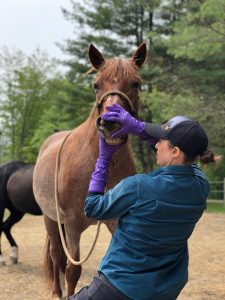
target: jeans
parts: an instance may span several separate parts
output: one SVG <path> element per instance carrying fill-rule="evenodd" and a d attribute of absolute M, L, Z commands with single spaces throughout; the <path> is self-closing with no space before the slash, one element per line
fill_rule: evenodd
<path fill-rule="evenodd" d="M 68 300 L 130 300 L 132 299 L 128 297 L 123 294 L 110 283 L 103 274 L 99 274 L 99 276 L 95 276 L 92 281 L 90 285 L 90 286 L 83 287 L 77 294 L 71 296 Z"/>

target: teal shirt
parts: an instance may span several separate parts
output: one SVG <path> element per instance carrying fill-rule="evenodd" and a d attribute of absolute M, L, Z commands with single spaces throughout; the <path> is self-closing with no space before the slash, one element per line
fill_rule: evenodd
<path fill-rule="evenodd" d="M 193 231 L 196 224 L 206 207 L 206 201 L 210 188 L 206 177 L 196 165 L 188 166 L 174 166 L 160 168 L 148 174 L 140 174 L 126 178 L 109 191 L 103 195 L 90 193 L 85 200 L 84 211 L 86 216 L 94 219 L 103 220 L 118 218 L 118 226 L 113 236 L 108 249 L 100 264 L 99 269 L 113 285 L 126 295 L 132 299 L 139 300 L 175 300 L 188 280 L 188 250 L 187 241 Z"/>

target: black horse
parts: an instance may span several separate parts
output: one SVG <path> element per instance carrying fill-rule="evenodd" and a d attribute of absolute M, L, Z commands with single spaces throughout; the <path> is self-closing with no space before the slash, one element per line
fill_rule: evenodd
<path fill-rule="evenodd" d="M 33 180 L 33 176 L 34 164 L 29 164 L 19 161 L 10 161 L 1 165 L 0 166 L 0 266 L 5 264 L 1 249 L 1 235 L 3 231 L 10 243 L 11 249 L 10 258 L 13 263 L 17 263 L 18 259 L 18 247 L 11 233 L 11 229 L 14 224 L 21 220 L 25 213 L 29 213 L 33 215 L 41 215 L 42 213 L 34 197 L 32 184 Z M 6 220 L 3 223 L 4 212 L 7 207 L 10 213 Z"/>

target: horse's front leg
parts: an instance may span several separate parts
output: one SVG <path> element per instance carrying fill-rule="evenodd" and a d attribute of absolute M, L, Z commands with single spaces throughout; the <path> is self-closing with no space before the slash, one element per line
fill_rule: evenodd
<path fill-rule="evenodd" d="M 52 300 L 59 300 L 63 299 L 63 292 L 64 286 L 61 286 L 62 282 L 61 277 L 62 276 L 61 271 L 60 263 L 62 254 L 62 249 L 60 248 L 60 244 L 55 244 L 51 243 L 50 250 L 50 255 L 52 260 L 53 266 L 53 281 L 52 296 Z"/>
<path fill-rule="evenodd" d="M 80 240 L 81 234 L 86 227 L 81 226 L 82 221 L 80 224 L 74 224 L 74 222 L 69 223 L 68 221 L 65 225 L 65 229 L 67 240 L 68 250 L 73 260 L 78 261 L 80 260 Z M 81 265 L 75 265 L 70 262 L 70 260 L 69 259 L 67 265 L 66 270 L 66 274 L 65 272 L 66 277 L 68 292 L 68 297 L 74 294 L 75 292 L 75 288 L 79 279 L 81 275 L 82 267 Z"/>
<path fill-rule="evenodd" d="M 59 235 L 57 223 L 53 221 L 46 216 L 44 216 L 45 224 L 47 230 L 48 236 L 46 251 L 45 262 L 45 272 L 47 279 L 52 286 L 52 300 L 61 300 L 63 296 L 63 290 L 65 287 L 65 282 L 60 282 L 61 272 L 65 272 L 66 261 Z M 62 283 L 62 288 L 61 286 Z"/>
<path fill-rule="evenodd" d="M 75 288 L 81 275 L 82 267 L 80 266 L 76 266 L 71 263 L 68 263 L 66 270 L 66 278 L 68 289 L 67 291 L 68 297 L 74 294 L 75 292 Z M 74 256 L 76 260 L 79 260 L 79 255 L 73 255 L 73 258 Z"/>

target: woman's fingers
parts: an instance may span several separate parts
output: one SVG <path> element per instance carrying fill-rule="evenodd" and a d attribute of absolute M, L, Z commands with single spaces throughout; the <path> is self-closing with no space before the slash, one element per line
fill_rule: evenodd
<path fill-rule="evenodd" d="M 102 114 L 101 118 L 106 121 L 119 121 L 120 119 L 119 115 L 117 114 L 119 113 L 112 113 L 109 112 Z"/>
<path fill-rule="evenodd" d="M 118 113 L 123 111 L 124 110 L 121 106 L 117 104 L 113 104 L 112 106 L 106 106 L 106 109 L 111 112 L 118 112 Z"/>

